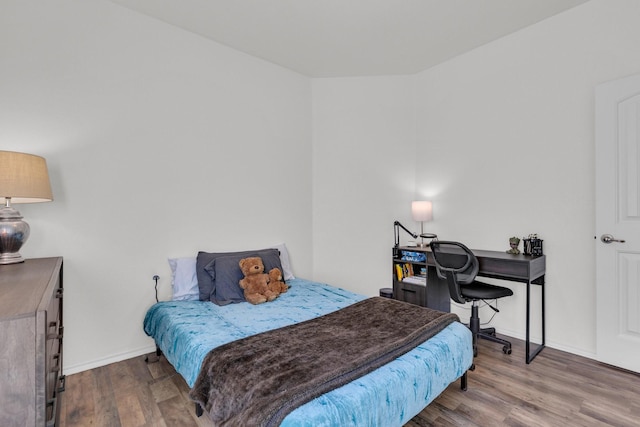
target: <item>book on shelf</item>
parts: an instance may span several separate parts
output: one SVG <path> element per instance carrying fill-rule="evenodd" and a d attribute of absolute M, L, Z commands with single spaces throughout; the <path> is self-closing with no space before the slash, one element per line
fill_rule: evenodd
<path fill-rule="evenodd" d="M 426 285 L 426 277 L 418 275 L 414 275 L 416 276 L 411 276 L 403 278 L 402 281 L 408 283 L 420 285 Z"/>
<path fill-rule="evenodd" d="M 413 277 L 414 275 L 413 265 L 410 263 L 405 263 L 401 264 L 399 263 L 395 265 L 397 280 L 401 281 L 409 277 Z"/>
<path fill-rule="evenodd" d="M 405 263 L 403 266 L 404 277 L 409 277 L 413 276 L 413 268 L 412 264 L 408 263 Z"/>
<path fill-rule="evenodd" d="M 404 276 L 403 273 L 403 269 L 402 265 L 398 264 L 395 264 L 395 265 L 397 280 L 400 281 L 402 280 Z"/>

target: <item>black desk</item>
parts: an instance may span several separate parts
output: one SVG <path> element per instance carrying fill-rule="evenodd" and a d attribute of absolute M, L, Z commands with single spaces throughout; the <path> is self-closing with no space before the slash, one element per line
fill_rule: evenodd
<path fill-rule="evenodd" d="M 487 277 L 523 283 L 526 283 L 526 363 L 529 364 L 545 346 L 545 301 L 544 290 L 546 266 L 546 256 L 513 255 L 498 251 L 472 250 L 479 262 L 479 271 L 478 276 Z M 399 249 L 404 251 L 425 252 L 427 256 L 427 268 L 426 306 L 443 311 L 450 311 L 450 297 L 448 287 L 445 281 L 439 278 L 435 269 L 435 265 L 432 254 L 428 248 L 400 247 Z M 542 342 L 531 352 L 530 330 L 531 320 L 531 284 L 541 285 L 541 308 Z"/>

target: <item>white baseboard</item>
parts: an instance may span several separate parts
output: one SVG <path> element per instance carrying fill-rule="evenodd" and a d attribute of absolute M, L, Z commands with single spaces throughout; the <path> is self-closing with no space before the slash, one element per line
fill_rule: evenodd
<path fill-rule="evenodd" d="M 595 360 L 597 360 L 597 354 L 593 352 L 589 352 L 559 343 L 555 342 L 547 342 L 548 347 L 552 348 L 583 357 Z"/>
<path fill-rule="evenodd" d="M 587 351 L 556 342 L 547 340 L 545 346 L 551 348 L 566 352 L 590 359 L 597 360 L 596 353 Z M 523 341 L 526 339 L 525 335 L 518 332 L 505 329 L 501 328 L 496 330 L 500 334 L 511 337 L 519 339 Z M 541 337 L 531 337 L 532 348 L 535 348 L 537 343 L 541 343 L 542 339 Z"/>
<path fill-rule="evenodd" d="M 92 369 L 104 366 L 150 353 L 154 352 L 157 348 L 153 345 L 151 345 L 127 352 L 118 354 L 84 363 L 62 367 L 65 375 L 70 375 Z"/>
<path fill-rule="evenodd" d="M 525 341 L 525 335 L 519 332 L 514 330 L 510 330 L 503 328 L 496 328 L 496 332 L 499 334 Z M 531 337 L 531 342 L 538 342 L 538 343 L 542 341 L 541 337 Z M 491 325 L 481 325 L 482 328 L 489 327 L 494 327 Z"/>

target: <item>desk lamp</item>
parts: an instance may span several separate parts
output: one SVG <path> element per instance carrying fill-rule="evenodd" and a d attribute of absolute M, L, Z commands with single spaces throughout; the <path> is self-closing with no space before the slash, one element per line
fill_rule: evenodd
<path fill-rule="evenodd" d="M 412 216 L 414 221 L 421 223 L 421 231 L 420 235 L 421 239 L 420 247 L 427 247 L 424 242 L 424 238 L 436 238 L 436 235 L 431 233 L 424 233 L 423 226 L 424 222 L 430 222 L 433 218 L 432 205 L 432 201 L 412 201 Z"/>
<path fill-rule="evenodd" d="M 4 198 L 4 206 L 0 210 L 0 264 L 11 264 L 25 261 L 18 251 L 29 237 L 30 227 L 22 218 L 19 212 L 11 206 L 12 202 L 18 204 L 44 202 L 53 200 L 45 159 L 39 156 L 23 153 L 4 151 L 0 151 L 0 200 Z"/>
<path fill-rule="evenodd" d="M 393 252 L 394 258 L 397 258 L 399 254 L 399 231 L 400 229 L 404 230 L 407 234 L 411 235 L 414 239 L 418 237 L 418 235 L 414 233 L 409 230 L 398 221 L 394 221 L 394 245 Z"/>

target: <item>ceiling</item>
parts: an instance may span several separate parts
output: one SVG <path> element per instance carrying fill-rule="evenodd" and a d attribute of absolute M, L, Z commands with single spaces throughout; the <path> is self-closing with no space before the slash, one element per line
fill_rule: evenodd
<path fill-rule="evenodd" d="M 311 77 L 329 77 L 413 74 L 581 4 L 589 0 L 110 0 L 130 9 Z"/>

